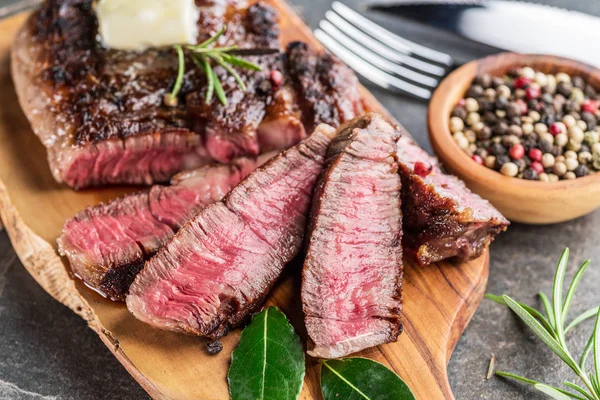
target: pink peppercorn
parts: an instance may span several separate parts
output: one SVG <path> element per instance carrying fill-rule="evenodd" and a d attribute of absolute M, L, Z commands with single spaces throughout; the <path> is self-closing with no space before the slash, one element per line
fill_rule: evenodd
<path fill-rule="evenodd" d="M 524 158 L 525 152 L 524 148 L 522 144 L 517 144 L 512 146 L 509 150 L 509 154 L 512 159 L 516 160 Z"/>
<path fill-rule="evenodd" d="M 530 168 L 534 170 L 539 174 L 540 174 L 544 172 L 544 168 L 542 164 L 538 161 L 534 161 L 530 164 Z"/>
<path fill-rule="evenodd" d="M 563 133 L 562 125 L 557 123 L 552 123 L 550 126 L 550 133 L 554 136 Z"/>
<path fill-rule="evenodd" d="M 531 79 L 522 76 L 517 78 L 513 81 L 513 87 L 516 89 L 522 88 L 527 85 L 531 83 Z"/>
<path fill-rule="evenodd" d="M 528 100 L 536 99 L 540 97 L 541 93 L 541 91 L 539 87 L 534 87 L 532 86 L 527 88 L 525 93 Z"/>
<path fill-rule="evenodd" d="M 280 71 L 276 70 L 272 70 L 270 74 L 270 78 L 272 82 L 275 86 L 280 86 L 283 80 L 283 75 Z"/>
<path fill-rule="evenodd" d="M 414 164 L 414 173 L 418 175 L 418 176 L 425 177 L 429 175 L 432 171 L 433 167 L 430 164 L 418 161 Z"/>
<path fill-rule="evenodd" d="M 483 165 L 484 162 L 482 157 L 476 154 L 475 154 L 471 156 L 471 159 L 475 161 L 477 163 L 481 165 Z"/>
<path fill-rule="evenodd" d="M 540 149 L 534 148 L 532 148 L 528 153 L 529 158 L 533 161 L 541 161 L 542 159 L 543 153 Z"/>
<path fill-rule="evenodd" d="M 464 107 L 466 104 L 466 99 L 462 98 L 457 102 L 456 106 L 459 107 Z"/>
<path fill-rule="evenodd" d="M 596 100 L 590 99 L 586 99 L 581 105 L 581 110 L 585 112 L 588 112 L 594 114 L 597 112 L 600 106 L 600 102 Z"/>

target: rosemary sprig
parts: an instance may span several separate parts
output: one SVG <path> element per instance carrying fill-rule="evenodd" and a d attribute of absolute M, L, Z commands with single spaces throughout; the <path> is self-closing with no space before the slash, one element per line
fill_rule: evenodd
<path fill-rule="evenodd" d="M 510 373 L 498 371 L 496 375 L 517 380 L 531 385 L 537 390 L 554 399 L 600 400 L 600 307 L 595 307 L 574 318 L 571 323 L 565 327 L 567 317 L 573 297 L 585 271 L 589 265 L 589 261 L 585 261 L 578 270 L 569 286 L 564 302 L 563 298 L 564 278 L 570 250 L 566 248 L 559 261 L 554 279 L 552 302 L 542 293 L 538 293 L 544 308 L 546 316 L 531 307 L 516 301 L 507 295 L 499 296 L 488 294 L 485 297 L 500 304 L 506 305 L 566 364 L 572 369 L 582 382 L 583 386 L 567 381 L 563 383 L 569 390 L 564 389 L 542 383 Z M 596 315 L 595 327 L 579 360 L 575 361 L 568 348 L 565 337 L 566 333 L 577 325 Z M 587 373 L 586 361 L 588 357 L 593 351 L 593 368 Z"/>
<path fill-rule="evenodd" d="M 196 66 L 203 71 L 207 78 L 207 90 L 205 104 L 211 104 L 214 93 L 221 103 L 226 106 L 227 104 L 227 99 L 221 83 L 211 64 L 210 60 L 222 68 L 230 75 L 234 78 L 237 84 L 244 93 L 247 88 L 242 78 L 239 74 L 233 67 L 256 71 L 263 69 L 258 65 L 243 59 L 237 56 L 264 55 L 278 53 L 278 49 L 263 48 L 253 49 L 239 49 L 238 46 L 216 47 L 211 46 L 226 32 L 226 26 L 223 26 L 216 34 L 205 41 L 197 45 L 174 45 L 178 58 L 178 70 L 176 79 L 171 93 L 166 96 L 165 103 L 170 106 L 177 106 L 177 97 L 181 90 L 186 70 L 185 55 L 184 51 L 189 52 L 190 57 Z"/>

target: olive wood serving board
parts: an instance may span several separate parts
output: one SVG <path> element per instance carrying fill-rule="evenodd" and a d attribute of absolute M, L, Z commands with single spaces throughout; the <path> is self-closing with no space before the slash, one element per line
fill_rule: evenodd
<path fill-rule="evenodd" d="M 240 329 L 234 330 L 222 340 L 224 351 L 213 357 L 206 353 L 203 340 L 196 337 L 158 330 L 136 320 L 122 304 L 106 300 L 70 277 L 68 263 L 57 254 L 56 241 L 65 219 L 83 208 L 137 189 L 131 187 L 88 190 L 77 192 L 55 182 L 48 168 L 45 150 L 31 130 L 19 106 L 9 72 L 9 54 L 12 38 L 27 16 L 22 14 L 0 22 L 0 187 L 0 218 L 22 263 L 33 277 L 50 295 L 82 317 L 129 372 L 154 399 L 228 399 L 226 376 L 231 354 L 239 339 Z M 398 342 L 373 348 L 360 354 L 384 363 L 404 379 L 419 399 L 433 400 L 453 398 L 446 371 L 446 367 L 454 347 L 482 298 L 488 278 L 488 250 L 475 261 L 458 264 L 444 262 L 422 269 L 405 262 L 403 332 Z M 299 296 L 300 274 L 299 265 L 291 264 L 269 297 L 268 304 L 276 305 L 285 312 L 302 338 L 306 338 Z M 280 13 L 284 41 L 303 40 L 320 47 L 307 26 L 282 0 L 270 0 Z M 322 399 L 319 381 L 320 367 L 317 361 L 307 356 L 307 372 L 300 399 Z M 375 111 L 386 112 L 367 91 L 363 91 L 365 102 Z"/>

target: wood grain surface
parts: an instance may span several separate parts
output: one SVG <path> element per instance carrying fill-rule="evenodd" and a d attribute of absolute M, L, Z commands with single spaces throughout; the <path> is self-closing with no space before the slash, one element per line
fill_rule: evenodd
<path fill-rule="evenodd" d="M 22 263 L 42 287 L 51 295 L 83 318 L 116 357 L 154 399 L 228 399 L 226 376 L 231 354 L 239 339 L 239 328 L 221 340 L 225 349 L 216 356 L 206 355 L 203 339 L 154 329 L 132 317 L 123 304 L 107 301 L 71 278 L 66 260 L 59 257 L 56 251 L 56 241 L 65 219 L 83 208 L 135 190 L 131 188 L 114 188 L 76 192 L 53 181 L 47 164 L 45 150 L 31 130 L 18 104 L 9 73 L 9 50 L 15 32 L 25 19 L 23 14 L 0 22 L 0 152 L 0 216 Z M 488 251 L 480 259 L 461 264 L 441 263 L 422 269 L 405 263 L 403 333 L 397 343 L 380 346 L 359 354 L 379 361 L 391 368 L 405 380 L 420 400 L 453 399 L 446 372 L 446 366 L 457 341 L 481 300 L 488 278 Z M 299 296 L 299 263 L 292 263 L 286 269 L 267 303 L 276 305 L 286 313 L 302 338 L 306 338 Z M 272 4 L 280 11 L 284 43 L 293 40 L 303 40 L 319 46 L 309 30 L 285 3 L 273 0 Z M 319 368 L 317 361 L 307 356 L 307 373 L 301 399 L 320 399 Z M 386 111 L 364 90 L 364 98 L 373 110 Z"/>
<path fill-rule="evenodd" d="M 501 77 L 514 68 L 528 66 L 548 74 L 564 72 L 572 76 L 580 76 L 595 87 L 600 89 L 600 70 L 591 66 L 576 61 L 554 56 L 510 53 L 502 53 L 470 62 L 457 69 L 444 80 L 436 90 L 429 105 L 428 114 L 429 135 L 434 150 L 447 169 L 465 181 L 469 188 L 491 202 L 508 218 L 513 221 L 534 224 L 546 224 L 567 221 L 584 215 L 600 207 L 600 174 L 596 173 L 580 178 L 552 183 L 519 179 L 505 176 L 493 170 L 476 164 L 458 147 L 449 130 L 449 122 L 450 114 L 456 103 L 463 97 L 476 75 L 485 73 Z"/>

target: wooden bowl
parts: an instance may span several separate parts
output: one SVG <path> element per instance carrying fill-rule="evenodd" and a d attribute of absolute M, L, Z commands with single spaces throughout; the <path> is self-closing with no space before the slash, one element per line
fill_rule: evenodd
<path fill-rule="evenodd" d="M 455 104 L 463 97 L 475 76 L 484 72 L 494 76 L 502 76 L 515 67 L 529 66 L 545 73 L 553 73 L 564 72 L 572 76 L 579 75 L 595 87 L 600 88 L 600 70 L 575 61 L 554 56 L 502 53 L 465 64 L 446 77 L 432 96 L 428 111 L 428 120 L 429 136 L 434 150 L 448 171 L 463 179 L 469 188 L 491 202 L 508 218 L 513 221 L 534 224 L 556 223 L 573 219 L 588 213 L 600 207 L 600 174 L 596 173 L 580 178 L 552 183 L 527 180 L 504 176 L 498 172 L 476 163 L 462 151 L 452 138 L 449 128 L 450 114 Z"/>

